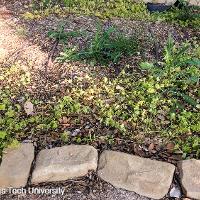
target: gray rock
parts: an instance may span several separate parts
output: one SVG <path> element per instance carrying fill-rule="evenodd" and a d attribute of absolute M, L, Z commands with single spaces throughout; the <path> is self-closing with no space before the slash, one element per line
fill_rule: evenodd
<path fill-rule="evenodd" d="M 133 191 L 139 194 L 150 198 L 159 199 L 163 198 L 168 192 L 172 182 L 175 166 L 171 164 L 139 157 L 119 152 L 109 151 L 105 151 L 101 154 L 99 163 L 98 174 L 102 179 L 110 183 L 116 187 L 122 188 L 131 191 Z"/>
<path fill-rule="evenodd" d="M 177 0 L 142 0 L 146 3 L 157 3 L 169 5 L 173 5 L 176 1 Z"/>
<path fill-rule="evenodd" d="M 184 192 L 185 192 L 187 197 L 196 199 L 200 199 L 200 160 L 190 159 L 192 160 L 186 160 L 179 162 L 178 167 L 180 171 L 180 173 L 181 181 Z"/>
<path fill-rule="evenodd" d="M 179 187 L 177 186 L 176 186 L 172 187 L 172 189 L 170 191 L 169 196 L 175 198 L 181 198 L 181 191 Z"/>
<path fill-rule="evenodd" d="M 89 170 L 96 170 L 97 166 L 98 154 L 96 149 L 91 146 L 85 145 L 69 145 L 67 146 L 59 147 L 51 149 L 46 149 L 41 151 L 37 157 L 36 163 L 36 167 L 33 172 L 32 179 L 32 183 L 34 184 L 44 182 L 62 181 L 65 180 L 78 177 L 83 176 L 87 174 Z"/>
<path fill-rule="evenodd" d="M 32 143 L 24 143 L 26 144 L 22 144 L 17 148 L 9 148 L 5 150 L 0 168 L 0 188 L 4 188 L 13 187 L 15 188 L 27 186 L 26 185 L 28 179 L 31 166 L 32 162 L 34 158 L 34 148 Z"/>
<path fill-rule="evenodd" d="M 76 136 L 80 133 L 80 129 L 75 129 L 72 133 L 71 135 L 75 137 Z"/>

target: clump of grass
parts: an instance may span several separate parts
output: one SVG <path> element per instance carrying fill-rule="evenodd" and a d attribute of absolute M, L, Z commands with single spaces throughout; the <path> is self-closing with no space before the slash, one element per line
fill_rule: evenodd
<path fill-rule="evenodd" d="M 130 56 L 136 54 L 139 48 L 138 40 L 137 40 L 136 36 L 129 36 L 129 37 L 124 35 L 114 28 L 112 27 L 107 28 L 109 29 L 103 30 L 101 29 L 103 28 L 99 28 L 90 42 L 85 48 L 79 51 L 75 49 L 68 49 L 64 52 L 63 52 L 59 58 L 59 60 L 65 61 L 68 60 L 86 60 L 87 62 L 91 62 L 95 64 L 107 65 L 113 63 L 111 64 L 116 64 L 124 57 Z"/>

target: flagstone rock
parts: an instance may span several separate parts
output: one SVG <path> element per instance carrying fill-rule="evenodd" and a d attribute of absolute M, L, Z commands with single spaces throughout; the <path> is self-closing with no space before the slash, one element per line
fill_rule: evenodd
<path fill-rule="evenodd" d="M 198 0 L 189 0 L 189 4 L 192 5 L 196 6 L 200 6 L 200 1 Z"/>
<path fill-rule="evenodd" d="M 192 160 L 187 160 L 181 161 L 179 162 L 178 167 L 180 172 L 180 176 L 183 189 L 183 190 L 186 194 L 186 196 L 190 198 L 198 199 L 200 200 L 200 160 L 190 159 Z"/>
<path fill-rule="evenodd" d="M 51 149 L 46 149 L 41 151 L 37 157 L 36 162 L 36 166 L 33 172 L 32 179 L 32 183 L 35 184 L 43 182 L 46 182 L 61 181 L 86 175 L 90 170 L 96 170 L 97 166 L 98 154 L 96 149 L 91 146 L 85 145 L 69 145 L 67 146 L 59 147 Z"/>
<path fill-rule="evenodd" d="M 32 143 L 25 143 L 18 146 L 20 147 L 15 148 L 11 148 L 5 149 L 5 153 L 3 155 L 2 162 L 0 166 L 0 188 L 4 188 L 13 187 L 15 188 L 22 187 L 26 186 L 33 159 L 34 159 L 34 147 Z"/>
<path fill-rule="evenodd" d="M 104 151 L 100 157 L 98 171 L 98 175 L 104 180 L 112 184 L 113 186 L 135 192 L 143 196 L 156 199 L 160 199 L 164 197 L 168 193 L 170 186 L 172 182 L 175 166 L 171 164 L 163 162 L 148 159 L 119 152 L 109 151 Z"/>
<path fill-rule="evenodd" d="M 169 5 L 173 5 L 176 1 L 177 0 L 143 0 L 143 2 L 148 3 L 155 3 L 156 4 L 157 3 Z"/>

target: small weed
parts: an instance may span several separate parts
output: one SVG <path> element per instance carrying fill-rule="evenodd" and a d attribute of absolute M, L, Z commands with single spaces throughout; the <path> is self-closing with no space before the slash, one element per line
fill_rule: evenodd
<path fill-rule="evenodd" d="M 189 155 L 193 154 L 198 158 L 200 158 L 200 137 L 198 136 L 189 136 L 189 137 L 184 140 L 185 139 L 179 140 L 177 140 L 176 143 L 175 149 L 180 151 L 180 149 L 183 153 L 183 158 L 186 159 Z"/>
<path fill-rule="evenodd" d="M 107 65 L 112 63 L 113 64 L 117 64 L 120 60 L 121 58 L 129 56 L 136 54 L 136 53 L 139 48 L 138 41 L 136 37 L 135 36 L 127 37 L 125 36 L 114 28 L 112 27 L 111 27 L 106 30 L 101 30 L 103 29 L 99 28 L 98 29 L 90 43 L 85 49 L 78 51 L 77 52 L 76 48 L 72 49 L 66 49 L 64 53 L 61 53 L 59 60 L 65 61 L 66 60 L 86 60 L 87 62 L 91 62 L 95 64 Z"/>
<path fill-rule="evenodd" d="M 65 143 L 67 143 L 69 140 L 69 134 L 70 136 L 69 132 L 66 131 L 62 133 L 61 136 L 61 140 Z"/>

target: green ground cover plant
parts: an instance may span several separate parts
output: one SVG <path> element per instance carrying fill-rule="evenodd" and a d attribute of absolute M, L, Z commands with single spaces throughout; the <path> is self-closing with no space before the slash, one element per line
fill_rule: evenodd
<path fill-rule="evenodd" d="M 96 0 L 61 0 L 57 1 L 49 0 L 42 0 L 40 1 L 33 1 L 31 5 L 32 11 L 28 12 L 23 15 L 26 19 L 38 19 L 43 16 L 47 16 L 52 13 L 57 14 L 63 16 L 72 13 L 83 15 L 90 15 L 99 17 L 103 19 L 116 17 L 133 19 L 135 20 L 162 21 L 171 23 L 179 25 L 184 27 L 188 27 L 200 28 L 200 18 L 199 7 L 190 6 L 186 3 L 183 4 L 181 8 L 174 7 L 174 6 L 170 9 L 164 12 L 160 13 L 159 12 L 153 13 L 148 12 L 146 4 L 142 2 L 135 2 L 131 0 L 119 0 L 115 1 L 111 0 L 99 0 L 97 3 Z"/>
<path fill-rule="evenodd" d="M 65 96 L 59 100 L 56 105 L 50 105 L 52 104 L 47 105 L 35 99 L 30 100 L 33 102 L 35 113 L 31 114 L 32 115 L 27 115 L 24 109 L 23 105 L 25 102 L 20 103 L 16 101 L 17 98 L 8 90 L 2 90 L 0 93 L 0 117 L 1 115 L 0 122 L 0 156 L 3 149 L 8 146 L 15 146 L 18 144 L 18 140 L 25 138 L 30 135 L 38 134 L 38 132 L 42 133 L 46 133 L 52 131 L 59 130 L 59 121 L 62 116 L 68 116 L 72 114 L 79 114 L 83 113 L 84 114 L 89 112 L 89 108 L 74 100 L 69 96 Z M 48 106 L 47 110 L 40 110 L 44 106 Z M 29 101 L 29 99 L 26 100 Z"/>
<path fill-rule="evenodd" d="M 63 0 L 57 1 L 47 0 L 43 0 L 41 1 L 33 1 L 32 7 L 37 10 L 44 11 L 47 13 L 56 12 L 61 12 L 62 14 L 62 10 L 65 12 L 68 13 L 84 14 L 89 15 L 95 15 L 102 18 L 113 17 L 113 16 L 118 17 L 129 17 L 134 16 L 139 18 L 143 15 L 145 14 L 147 15 L 145 3 L 136 3 L 130 0 L 125 0 L 127 1 L 121 0 L 113 1 L 111 0 L 107 1 L 103 0 L 99 0 L 98 2 L 95 0 Z M 61 10 L 58 8 L 63 8 Z"/>
<path fill-rule="evenodd" d="M 142 133 L 149 135 L 161 135 L 167 138 L 181 140 L 181 138 L 188 138 L 189 135 L 191 139 L 186 139 L 186 143 L 176 143 L 186 153 L 194 151 L 199 155 L 199 151 L 196 146 L 199 148 L 199 139 L 194 134 L 199 134 L 200 128 L 200 101 L 199 103 L 200 95 L 199 85 L 200 75 L 200 64 L 194 48 L 191 53 L 192 48 L 190 44 L 184 44 L 178 47 L 174 43 L 170 36 L 164 50 L 164 59 L 158 67 L 155 63 L 141 62 L 141 70 L 146 71 L 146 75 L 142 77 L 138 77 L 133 74 L 129 74 L 125 68 L 118 77 L 113 80 L 105 78 L 100 85 L 96 85 L 94 81 L 87 90 L 74 89 L 74 96 L 80 96 L 81 101 L 87 101 L 88 98 L 93 101 L 90 102 L 98 114 L 99 120 L 107 126 L 115 128 L 121 131 L 122 134 L 136 135 Z"/>
<path fill-rule="evenodd" d="M 80 84 L 83 79 L 87 82 L 87 88 L 79 87 L 77 82 L 68 95 L 63 97 L 54 102 L 43 102 L 37 99 L 33 99 L 27 94 L 24 95 L 24 99 L 20 100 L 21 93 L 11 87 L 3 87 L 0 93 L 0 128 L 0 146 L 1 152 L 7 145 L 17 145 L 17 141 L 30 135 L 52 132 L 60 133 L 60 138 L 65 142 L 71 141 L 71 137 L 69 133 L 60 129 L 60 122 L 63 117 L 76 116 L 75 124 L 81 115 L 88 115 L 95 116 L 96 120 L 112 130 L 118 130 L 122 135 L 127 136 L 133 139 L 141 134 L 152 137 L 162 137 L 168 140 L 172 140 L 176 142 L 175 148 L 182 151 L 185 158 L 192 153 L 198 158 L 200 157 L 199 147 L 200 143 L 198 135 L 200 131 L 200 92 L 199 88 L 200 72 L 200 63 L 198 59 L 199 54 L 198 50 L 198 46 L 187 43 L 181 45 L 175 43 L 170 36 L 163 51 L 164 57 L 163 61 L 157 65 L 156 63 L 142 62 L 140 65 L 141 75 L 130 73 L 128 69 L 131 66 L 126 66 L 117 77 L 113 79 L 105 77 L 98 81 L 90 76 L 76 79 Z M 30 83 L 30 78 L 28 74 L 22 73 L 16 84 L 19 88 Z M 91 135 L 83 137 L 78 136 L 74 138 L 76 143 L 89 142 L 98 140 L 99 137 Z M 9 80 L 9 76 L 16 73 L 16 66 L 12 66 L 1 73 L 1 80 Z M 24 109 L 24 104 L 27 100 L 34 104 L 34 113 L 28 116 Z M 114 140 L 111 134 L 107 139 L 110 145 Z"/>

